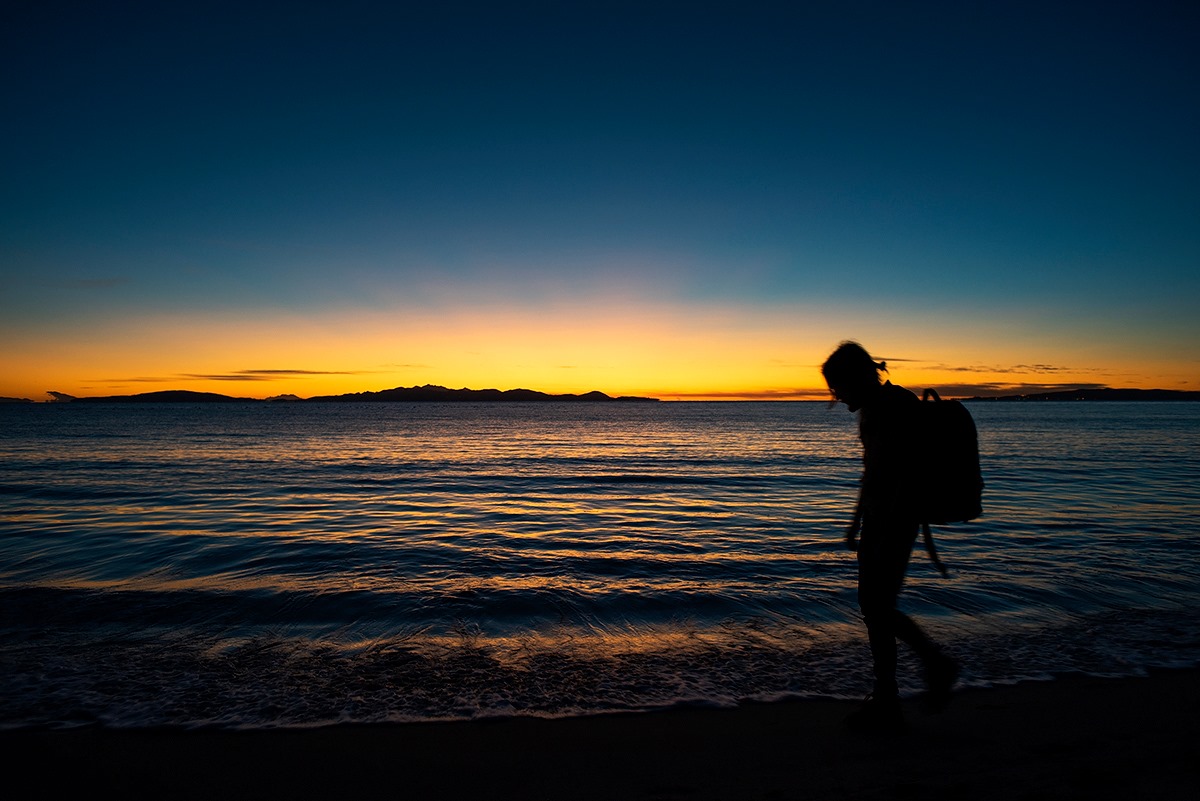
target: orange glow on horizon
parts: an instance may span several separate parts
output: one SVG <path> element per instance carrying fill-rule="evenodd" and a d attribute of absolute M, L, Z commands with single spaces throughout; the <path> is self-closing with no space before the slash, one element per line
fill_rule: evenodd
<path fill-rule="evenodd" d="M 179 388 L 255 399 L 292 394 L 303 398 L 433 384 L 455 388 L 530 389 L 553 394 L 599 392 L 674 400 L 828 400 L 819 365 L 842 338 L 856 338 L 889 366 L 891 380 L 910 388 L 936 387 L 949 397 L 1039 391 L 1043 388 L 1104 385 L 1134 388 L 1190 389 L 1187 361 L 1139 359 L 1132 353 L 1093 362 L 1094 354 L 1065 346 L 1049 349 L 1042 338 L 973 326 L 969 337 L 947 325 L 940 331 L 842 309 L 691 308 L 612 301 L 528 309 L 510 306 L 456 310 L 340 311 L 307 316 L 280 313 L 248 318 L 153 316 L 111 322 L 99 328 L 28 335 L 7 349 L 0 374 L 0 396 L 46 400 L 48 390 L 79 396 L 123 395 Z M 838 337 L 847 319 L 867 319 L 857 330 Z"/>

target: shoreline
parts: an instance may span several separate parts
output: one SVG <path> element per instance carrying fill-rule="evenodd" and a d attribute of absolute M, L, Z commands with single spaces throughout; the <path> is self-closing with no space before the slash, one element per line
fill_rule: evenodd
<path fill-rule="evenodd" d="M 1200 781 L 1200 669 L 1156 670 L 1145 677 L 1108 679 L 1077 676 L 958 692 L 946 712 L 926 716 L 913 699 L 904 701 L 911 731 L 899 737 L 872 737 L 847 733 L 840 722 L 858 703 L 832 700 L 795 700 L 720 708 L 683 707 L 660 711 L 551 719 L 510 717 L 474 721 L 332 726 L 308 729 L 249 730 L 179 729 L 22 729 L 0 732 L 0 742 L 19 782 L 32 786 L 37 797 L 114 793 L 123 798 L 211 799 L 221 797 L 285 798 L 588 799 L 849 799 L 874 798 L 959 799 L 1192 799 Z"/>

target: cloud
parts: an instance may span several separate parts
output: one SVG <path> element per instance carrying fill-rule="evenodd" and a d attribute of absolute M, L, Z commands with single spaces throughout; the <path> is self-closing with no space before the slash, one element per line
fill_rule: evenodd
<path fill-rule="evenodd" d="M 179 378 L 219 381 L 270 381 L 279 379 L 290 375 L 288 372 L 281 375 L 264 375 L 253 373 L 236 373 L 234 374 L 179 374 Z"/>
<path fill-rule="evenodd" d="M 1085 383 L 1018 383 L 985 382 L 981 383 L 937 384 L 931 385 L 944 397 L 994 397 L 1012 395 L 1025 395 L 1049 392 L 1108 388 L 1107 384 Z"/>
<path fill-rule="evenodd" d="M 178 376 L 162 376 L 158 377 L 148 376 L 143 376 L 139 377 L 108 378 L 104 379 L 88 379 L 88 384 L 103 385 L 118 385 L 130 383 L 162 383 L 177 380 Z M 91 386 L 86 386 L 87 389 L 96 388 Z"/>
<path fill-rule="evenodd" d="M 1090 368 L 1079 368 L 1041 364 L 1036 364 L 1032 365 L 1016 365 L 1011 368 L 1010 372 L 1019 373 L 1019 372 L 1040 373 L 1045 374 L 1050 373 L 1073 372 L 1087 372 Z"/>
<path fill-rule="evenodd" d="M 363 374 L 367 371 L 320 371 L 296 369 L 257 369 L 253 370 L 246 370 L 236 371 L 234 375 L 261 376 L 298 376 L 321 375 L 354 375 Z"/>
<path fill-rule="evenodd" d="M 269 381 L 300 377 L 342 375 L 357 375 L 368 374 L 372 371 L 324 371 L 297 369 L 282 369 L 273 368 L 265 369 L 240 370 L 225 374 L 179 374 L 176 378 L 183 378 L 220 381 Z"/>
<path fill-rule="evenodd" d="M 295 369 L 270 369 L 239 370 L 226 373 L 211 374 L 207 373 L 179 373 L 168 376 L 146 376 L 99 379 L 89 379 L 87 383 L 111 386 L 134 383 L 164 383 L 175 382 L 181 379 L 223 381 L 235 382 L 242 381 L 271 381 L 291 378 L 317 376 L 359 375 L 370 374 L 376 371 L 326 371 Z"/>
<path fill-rule="evenodd" d="M 996 365 L 957 365 L 917 358 L 887 357 L 876 357 L 889 364 L 898 363 L 915 363 L 933 370 L 958 373 L 970 373 L 986 375 L 1049 375 L 1111 372 L 1099 367 L 1079 367 L 1040 363 L 1021 363 L 1004 366 Z M 1070 385 L 1081 389 L 1083 385 Z"/>
<path fill-rule="evenodd" d="M 1084 368 L 1044 364 L 1018 364 L 1005 367 L 977 365 L 971 366 L 955 366 L 939 364 L 936 369 L 952 372 L 993 374 L 1044 374 L 1101 372 L 1101 368 Z"/>

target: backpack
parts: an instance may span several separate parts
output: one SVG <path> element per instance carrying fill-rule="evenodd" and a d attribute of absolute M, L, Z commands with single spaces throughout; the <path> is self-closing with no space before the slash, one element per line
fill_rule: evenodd
<path fill-rule="evenodd" d="M 920 416 L 921 457 L 918 467 L 919 483 L 918 510 L 926 548 L 934 564 L 944 576 L 948 571 L 938 558 L 929 525 L 971 521 L 982 515 L 982 494 L 983 484 L 980 466 L 977 431 L 972 417 L 964 405 L 957 401 L 941 399 L 935 390 L 925 388 L 919 410 Z"/>

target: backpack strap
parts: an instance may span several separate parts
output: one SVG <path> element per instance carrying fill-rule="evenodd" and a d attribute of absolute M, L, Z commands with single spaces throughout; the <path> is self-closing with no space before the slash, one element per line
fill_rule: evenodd
<path fill-rule="evenodd" d="M 949 576 L 948 570 L 941 561 L 937 553 L 933 540 L 930 523 L 926 521 L 922 523 L 922 532 L 925 548 L 931 560 L 944 578 Z M 922 401 L 929 401 L 931 397 L 934 402 L 941 402 L 940 394 L 934 388 L 925 388 L 922 394 Z"/>
<path fill-rule="evenodd" d="M 927 522 L 922 522 L 922 531 L 925 548 L 931 560 L 943 577 L 948 577 L 949 573 L 947 569 L 938 556 L 933 540 L 930 524 Z"/>

